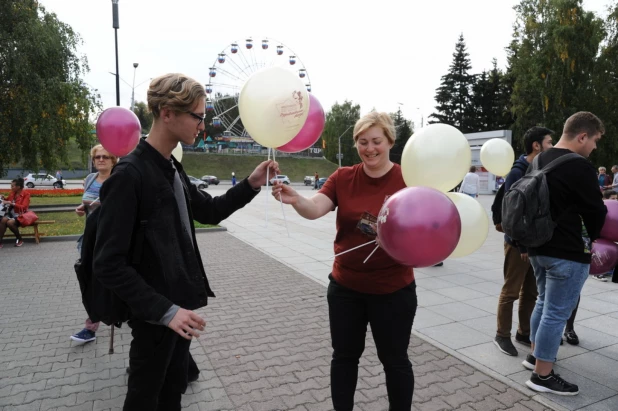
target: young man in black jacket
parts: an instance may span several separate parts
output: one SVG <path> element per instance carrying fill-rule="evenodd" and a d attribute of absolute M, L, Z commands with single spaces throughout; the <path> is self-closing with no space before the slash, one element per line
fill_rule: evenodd
<path fill-rule="evenodd" d="M 519 300 L 519 307 L 518 311 L 519 325 L 514 340 L 526 345 L 530 345 L 530 318 L 535 305 L 537 294 L 536 280 L 534 276 L 534 272 L 529 260 L 526 248 L 517 244 L 505 234 L 504 251 L 505 258 L 503 268 L 504 282 L 499 299 L 497 314 L 497 330 L 494 342 L 503 353 L 513 356 L 517 356 L 518 352 L 511 340 L 512 316 L 514 301 Z M 524 175 L 535 157 L 542 152 L 552 148 L 552 130 L 542 127 L 533 127 L 524 134 L 524 143 L 526 154 L 520 156 L 513 166 L 504 183 L 505 192 Z"/>
<path fill-rule="evenodd" d="M 539 154 L 539 167 L 543 167 L 561 156 L 571 153 L 577 153 L 583 157 L 565 163 L 546 175 L 549 192 L 551 216 L 557 225 L 550 241 L 538 248 L 530 248 L 528 252 L 535 274 L 539 296 L 531 318 L 531 330 L 532 352 L 523 363 L 526 368 L 534 370 L 526 386 L 538 392 L 549 392 L 561 395 L 576 395 L 579 391 L 577 385 L 568 382 L 554 373 L 553 367 L 561 340 L 562 331 L 577 302 L 590 268 L 592 242 L 598 238 L 607 213 L 599 188 L 595 169 L 587 159 L 605 132 L 602 122 L 590 112 L 577 112 L 566 120 L 560 141 L 551 149 Z"/>
<path fill-rule="evenodd" d="M 270 161 L 260 163 L 250 176 L 221 196 L 214 198 L 191 184 L 181 165 L 170 155 L 179 142 L 190 145 L 204 128 L 205 94 L 202 84 L 181 74 L 168 74 L 152 80 L 148 92 L 148 107 L 155 117 L 148 139 L 140 141 L 134 152 L 120 161 L 100 190 L 101 204 L 94 257 L 94 270 L 102 284 L 116 293 L 129 307 L 131 314 L 130 325 L 133 337 L 130 350 L 130 372 L 124 410 L 176 411 L 181 409 L 181 394 L 186 391 L 190 343 L 205 327 L 205 321 L 193 311 L 207 305 L 207 297 L 214 297 L 207 280 L 195 236 L 193 219 L 206 224 L 216 224 L 247 204 L 259 193 L 269 171 L 271 176 L 279 173 L 277 163 Z M 131 265 L 136 235 L 141 227 L 144 239 L 139 266 Z M 142 204 L 143 197 L 155 201 L 151 204 Z M 148 210 L 146 220 L 142 218 L 144 209 Z"/>

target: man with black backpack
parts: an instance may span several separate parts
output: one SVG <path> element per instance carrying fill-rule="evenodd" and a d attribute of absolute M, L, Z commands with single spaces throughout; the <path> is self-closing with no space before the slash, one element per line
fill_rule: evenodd
<path fill-rule="evenodd" d="M 553 148 L 537 155 L 526 175 L 512 186 L 504 195 L 502 214 L 502 225 L 505 232 L 512 238 L 527 247 L 535 275 L 539 295 L 531 319 L 531 331 L 530 335 L 532 352 L 522 364 L 533 372 L 527 386 L 536 392 L 548 392 L 560 395 L 576 395 L 579 391 L 578 386 L 564 380 L 553 371 L 563 329 L 577 302 L 590 268 L 592 242 L 598 238 L 607 213 L 598 185 L 596 170 L 587 159 L 595 148 L 605 131 L 601 120 L 590 112 L 577 112 L 566 120 L 560 141 Z"/>
<path fill-rule="evenodd" d="M 533 269 L 529 261 L 527 249 L 522 245 L 517 243 L 505 233 L 504 252 L 505 257 L 503 269 L 504 277 L 504 282 L 499 299 L 497 314 L 497 330 L 494 342 L 503 353 L 516 357 L 518 353 L 511 340 L 512 316 L 514 301 L 519 300 L 518 316 L 519 322 L 518 330 L 515 335 L 515 340 L 525 345 L 530 345 L 530 319 L 537 297 L 537 287 Z M 552 147 L 552 130 L 542 127 L 533 127 L 524 134 L 524 146 L 527 154 L 521 156 L 514 164 L 498 194 L 492 207 L 494 220 L 497 229 L 501 232 L 501 208 L 503 193 L 524 176 L 529 166 L 537 155 Z"/>
<path fill-rule="evenodd" d="M 134 151 L 121 159 L 101 189 L 93 268 L 95 278 L 126 305 L 133 338 L 129 354 L 130 372 L 124 410 L 176 411 L 181 409 L 181 396 L 187 388 L 190 342 L 205 329 L 205 321 L 193 311 L 207 305 L 208 297 L 214 297 L 206 277 L 196 238 L 193 220 L 208 224 L 216 224 L 247 204 L 260 192 L 268 171 L 272 176 L 280 173 L 275 161 L 262 162 L 251 175 L 219 197 L 212 197 L 191 184 L 181 165 L 170 155 L 179 142 L 190 145 L 204 128 L 205 108 L 205 92 L 202 84 L 181 74 L 168 74 L 152 80 L 147 95 L 148 108 L 155 118 L 147 140 L 141 140 Z"/>

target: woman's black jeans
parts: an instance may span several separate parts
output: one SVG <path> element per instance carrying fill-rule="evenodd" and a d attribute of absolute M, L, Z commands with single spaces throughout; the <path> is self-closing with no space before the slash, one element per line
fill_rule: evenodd
<path fill-rule="evenodd" d="M 409 411 L 411 407 L 414 385 L 412 366 L 407 354 L 412 326 L 417 307 L 416 287 L 415 282 L 393 293 L 380 295 L 360 293 L 337 284 L 331 274 L 327 294 L 332 344 L 334 350 L 331 365 L 331 393 L 335 411 L 348 411 L 353 409 L 358 373 L 359 360 L 364 350 L 367 324 L 370 324 L 379 359 L 383 365 L 386 376 L 386 385 L 391 411 Z"/>

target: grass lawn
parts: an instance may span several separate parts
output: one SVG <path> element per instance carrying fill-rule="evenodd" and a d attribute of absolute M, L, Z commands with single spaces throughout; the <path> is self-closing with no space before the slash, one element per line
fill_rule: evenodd
<path fill-rule="evenodd" d="M 80 194 L 79 196 L 59 197 L 31 197 L 30 206 L 48 205 L 74 205 L 76 206 L 80 204 L 82 196 Z"/>
<path fill-rule="evenodd" d="M 45 225 L 40 225 L 39 230 L 47 236 L 78 235 L 82 234 L 84 227 L 84 218 L 78 216 L 73 212 L 38 212 L 37 214 L 40 220 L 55 220 L 55 224 Z M 219 227 L 215 225 L 206 225 L 195 222 L 195 228 L 208 228 Z M 31 233 L 32 228 L 25 227 L 21 229 Z"/>

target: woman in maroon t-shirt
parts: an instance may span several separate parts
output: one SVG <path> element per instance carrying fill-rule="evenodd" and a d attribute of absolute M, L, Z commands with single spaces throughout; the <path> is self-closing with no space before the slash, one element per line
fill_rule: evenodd
<path fill-rule="evenodd" d="M 331 392 L 335 410 L 353 410 L 359 363 L 364 347 L 367 324 L 370 324 L 380 361 L 384 365 L 390 410 L 411 410 L 414 381 L 412 367 L 407 354 L 412 325 L 417 306 L 414 276 L 412 268 L 399 265 L 380 248 L 363 264 L 374 247 L 366 246 L 335 258 L 327 294 L 332 343 L 334 351 L 331 366 Z M 390 161 L 389 153 L 395 142 L 395 128 L 389 114 L 372 112 L 359 119 L 354 128 L 354 142 L 363 163 L 350 167 L 340 168 L 330 176 L 319 192 L 310 198 L 301 197 L 292 187 L 276 183 L 273 189 L 273 196 L 287 204 L 291 204 L 300 215 L 308 219 L 318 219 L 337 208 L 337 232 L 334 244 L 335 255 L 376 238 L 375 227 L 376 218 L 387 197 L 406 187 L 400 166 Z"/>

